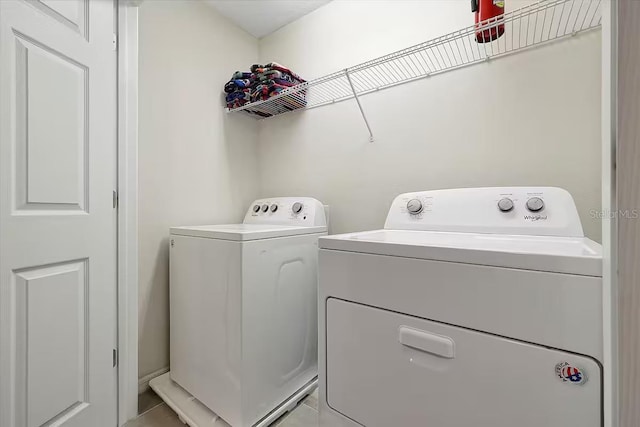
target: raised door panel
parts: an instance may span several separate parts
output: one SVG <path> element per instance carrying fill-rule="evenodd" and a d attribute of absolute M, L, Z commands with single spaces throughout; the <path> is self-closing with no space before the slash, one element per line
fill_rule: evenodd
<path fill-rule="evenodd" d="M 68 21 L 77 25 L 79 16 L 79 6 L 81 6 L 83 2 L 80 2 L 76 0 L 38 0 L 43 4 L 50 8 L 62 17 L 68 20 Z"/>
<path fill-rule="evenodd" d="M 16 128 L 15 203 L 16 211 L 83 210 L 87 209 L 88 176 L 87 151 L 87 94 L 88 71 L 87 67 L 43 45 L 16 33 Z"/>
<path fill-rule="evenodd" d="M 88 24 L 89 4 L 88 0 L 29 0 L 30 3 L 45 13 L 88 39 Z"/>
<path fill-rule="evenodd" d="M 32 268 L 14 273 L 17 354 L 16 363 L 16 393 L 19 425 L 37 427 L 72 417 L 88 406 L 88 347 L 87 330 L 89 314 L 88 302 L 88 260 L 80 260 L 55 265 Z"/>

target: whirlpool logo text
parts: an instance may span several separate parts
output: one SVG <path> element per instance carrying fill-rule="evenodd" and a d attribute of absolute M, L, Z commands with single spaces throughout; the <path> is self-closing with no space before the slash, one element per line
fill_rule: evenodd
<path fill-rule="evenodd" d="M 548 216 L 546 215 L 525 215 L 524 218 L 525 220 L 532 221 L 543 221 L 547 220 Z"/>

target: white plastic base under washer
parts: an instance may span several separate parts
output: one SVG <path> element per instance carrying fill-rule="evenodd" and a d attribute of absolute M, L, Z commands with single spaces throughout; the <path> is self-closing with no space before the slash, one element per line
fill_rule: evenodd
<path fill-rule="evenodd" d="M 176 412 L 180 420 L 191 427 L 232 427 L 176 383 L 170 379 L 170 373 L 166 373 L 150 381 L 149 385 L 163 400 L 170 408 Z M 280 417 L 285 413 L 294 409 L 303 398 L 314 391 L 317 386 L 317 378 L 314 378 L 266 416 L 252 427 L 267 427 Z"/>

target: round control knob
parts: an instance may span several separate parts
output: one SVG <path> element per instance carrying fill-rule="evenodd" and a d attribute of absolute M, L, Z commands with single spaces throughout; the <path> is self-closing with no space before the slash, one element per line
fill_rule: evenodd
<path fill-rule="evenodd" d="M 261 207 L 262 212 L 267 212 L 269 208 L 270 207 L 266 204 L 262 205 L 262 209 Z"/>
<path fill-rule="evenodd" d="M 253 208 L 253 212 L 257 213 L 259 212 L 261 208 L 260 205 L 254 205 Z"/>
<path fill-rule="evenodd" d="M 514 207 L 514 205 L 513 201 L 509 198 L 503 198 L 498 201 L 498 206 L 499 210 L 503 212 L 507 212 L 511 211 Z"/>
<path fill-rule="evenodd" d="M 407 209 L 410 214 L 415 215 L 419 214 L 423 210 L 423 206 L 421 201 L 417 199 L 411 199 L 407 204 Z"/>
<path fill-rule="evenodd" d="M 303 208 L 303 204 L 299 202 L 295 202 L 292 207 L 292 212 L 296 214 L 300 213 L 301 212 Z"/>
<path fill-rule="evenodd" d="M 533 212 L 537 212 L 543 209 L 544 207 L 544 203 L 542 199 L 538 197 L 532 197 L 527 200 L 526 205 L 527 209 L 528 209 Z"/>
<path fill-rule="evenodd" d="M 278 208 L 278 205 L 276 204 L 272 204 L 270 208 L 271 212 L 276 212 Z"/>

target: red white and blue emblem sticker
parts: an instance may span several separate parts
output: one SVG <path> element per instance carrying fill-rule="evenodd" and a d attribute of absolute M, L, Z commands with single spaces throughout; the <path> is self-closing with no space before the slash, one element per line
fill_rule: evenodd
<path fill-rule="evenodd" d="M 584 385 L 587 381 L 587 376 L 585 370 L 581 368 L 575 366 L 566 361 L 558 363 L 555 367 L 556 376 L 563 382 L 565 382 L 577 385 Z"/>

